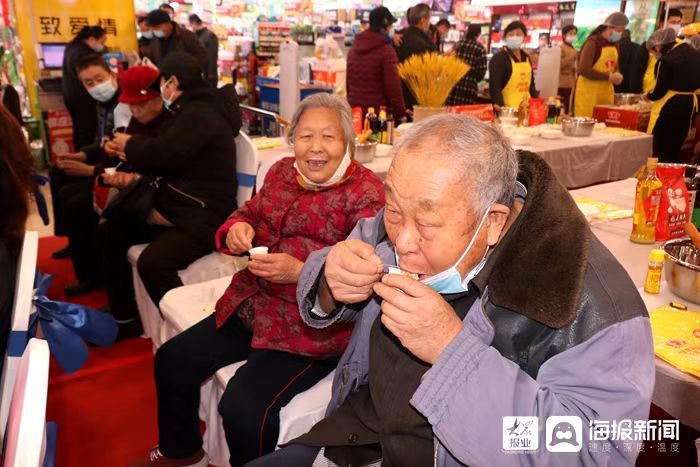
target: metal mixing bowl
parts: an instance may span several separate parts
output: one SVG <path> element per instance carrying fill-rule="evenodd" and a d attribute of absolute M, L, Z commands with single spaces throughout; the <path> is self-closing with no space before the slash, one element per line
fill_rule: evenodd
<path fill-rule="evenodd" d="M 666 281 L 672 293 L 684 299 L 700 305 L 700 252 L 695 248 L 690 240 L 686 239 L 676 239 L 668 241 L 662 246 L 666 254 L 664 263 L 665 275 Z"/>
<path fill-rule="evenodd" d="M 354 159 L 363 164 L 367 163 L 372 162 L 375 157 L 378 143 L 376 140 L 370 139 L 363 143 L 356 144 L 355 148 L 355 152 Z"/>
<path fill-rule="evenodd" d="M 614 98 L 614 105 L 618 106 L 623 105 L 633 105 L 638 103 L 641 99 L 641 94 L 627 93 L 615 93 Z"/>
<path fill-rule="evenodd" d="M 595 119 L 583 117 L 564 117 L 562 120 L 562 130 L 565 135 L 579 137 L 589 136 L 592 134 L 595 124 L 597 123 Z"/>

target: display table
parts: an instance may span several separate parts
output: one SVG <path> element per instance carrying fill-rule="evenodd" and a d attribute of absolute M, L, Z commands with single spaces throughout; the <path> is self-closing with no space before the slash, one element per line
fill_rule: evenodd
<path fill-rule="evenodd" d="M 665 283 L 662 284 L 662 293 L 658 295 L 648 294 L 643 291 L 647 268 L 649 252 L 654 248 L 658 248 L 661 244 L 647 245 L 639 245 L 629 241 L 632 225 L 632 218 L 593 224 L 591 228 L 596 235 L 618 260 L 626 270 L 637 286 L 649 312 L 672 301 L 686 304 L 686 301 L 672 295 Z M 656 381 L 652 402 L 685 424 L 700 431 L 700 379 L 679 370 L 656 357 Z M 636 179 L 628 179 L 571 191 L 573 197 L 584 197 L 615 204 L 628 209 L 633 208 Z M 700 305 L 688 304 L 690 308 L 700 308 Z"/>
<path fill-rule="evenodd" d="M 517 149 L 525 149 L 537 153 L 550 165 L 562 184 L 571 189 L 608 181 L 613 181 L 631 177 L 640 166 L 644 165 L 653 152 L 653 137 L 649 135 L 629 136 L 619 136 L 610 134 L 594 132 L 591 137 L 569 137 L 565 136 L 559 139 L 549 140 L 538 137 L 531 138 L 525 142 L 517 142 L 512 145 Z"/>
<path fill-rule="evenodd" d="M 563 137 L 559 139 L 551 140 L 535 137 L 513 143 L 514 148 L 532 151 L 540 155 L 552 168 L 561 182 L 569 189 L 603 182 L 618 180 L 633 176 L 638 168 L 646 163 L 646 159 L 652 155 L 652 137 L 648 135 L 629 137 L 595 132 L 591 137 Z M 293 156 L 293 150 L 284 143 L 276 148 L 259 150 L 260 169 L 258 176 L 263 178 L 270 166 L 283 157 Z M 391 154 L 381 157 L 377 157 L 370 163 L 364 165 L 383 179 L 387 172 L 391 163 Z"/>

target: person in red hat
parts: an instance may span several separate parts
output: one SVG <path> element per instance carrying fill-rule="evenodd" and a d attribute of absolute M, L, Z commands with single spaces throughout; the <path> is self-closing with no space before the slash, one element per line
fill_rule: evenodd
<path fill-rule="evenodd" d="M 122 92 L 119 98 L 119 102 L 127 105 L 132 116 L 127 127 L 118 131 L 132 135 L 156 136 L 162 123 L 170 117 L 170 113 L 165 108 L 160 95 L 158 83 L 160 73 L 157 69 L 147 66 L 135 66 L 119 74 L 119 79 Z M 122 163 L 117 171 L 110 173 L 106 173 L 101 176 L 103 186 L 123 189 L 131 185 L 138 179 L 139 175 L 131 170 L 128 164 Z M 117 158 L 122 155 L 114 141 L 107 141 L 104 147 L 105 152 L 112 157 Z M 96 187 L 96 195 L 105 188 Z M 108 200 L 103 192 L 101 199 Z"/>

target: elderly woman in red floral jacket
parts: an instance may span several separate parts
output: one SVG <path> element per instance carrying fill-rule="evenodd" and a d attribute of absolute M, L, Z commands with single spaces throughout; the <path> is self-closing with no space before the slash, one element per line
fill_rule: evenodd
<path fill-rule="evenodd" d="M 255 197 L 233 213 L 216 234 L 217 248 L 225 254 L 240 255 L 257 246 L 269 247 L 268 254 L 252 254 L 247 268 L 235 275 L 228 289 L 218 302 L 214 314 L 164 344 L 156 354 L 155 371 L 158 400 L 159 446 L 150 451 L 148 459 L 136 465 L 181 466 L 206 466 L 208 459 L 202 448 L 198 415 L 200 384 L 219 369 L 232 363 L 247 360 L 230 381 L 219 405 L 233 466 L 238 466 L 275 449 L 279 430 L 279 411 L 297 394 L 310 388 L 333 370 L 350 337 L 352 327 L 341 325 L 321 330 L 307 327 L 301 319 L 295 296 L 297 281 L 304 262 L 311 252 L 344 240 L 360 218 L 374 216 L 384 203 L 382 184 L 378 177 L 350 157 L 354 149 L 354 134 L 350 107 L 343 98 L 320 93 L 304 100 L 295 113 L 288 139 L 294 150 L 294 157 L 281 160 L 270 169 L 261 190 Z"/>

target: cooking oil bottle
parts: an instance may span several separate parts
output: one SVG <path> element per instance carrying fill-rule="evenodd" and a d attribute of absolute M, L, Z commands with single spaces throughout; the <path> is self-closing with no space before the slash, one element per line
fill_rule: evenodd
<path fill-rule="evenodd" d="M 635 203 L 633 219 L 633 228 L 630 239 L 633 242 L 637 243 L 650 244 L 655 242 L 656 224 L 661 196 L 662 182 L 656 177 L 656 170 L 658 163 L 658 158 L 650 157 L 647 161 L 645 177 L 639 179 L 636 189 Z"/>
<path fill-rule="evenodd" d="M 665 250 L 655 249 L 650 252 L 648 269 L 644 288 L 645 292 L 652 294 L 656 294 L 660 293 L 661 276 L 665 257 Z"/>

